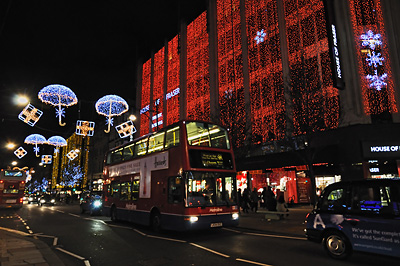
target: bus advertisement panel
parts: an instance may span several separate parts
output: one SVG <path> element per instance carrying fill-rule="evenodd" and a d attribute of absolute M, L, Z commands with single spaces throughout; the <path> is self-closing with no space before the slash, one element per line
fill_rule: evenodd
<path fill-rule="evenodd" d="M 23 203 L 24 189 L 25 191 L 26 174 L 24 171 L 12 170 L 3 170 L 3 168 L 0 172 L 0 208 L 21 208 Z"/>
<path fill-rule="evenodd" d="M 155 230 L 164 229 L 181 231 L 186 230 L 238 225 L 238 211 L 236 189 L 236 173 L 233 152 L 229 142 L 227 130 L 218 125 L 199 121 L 181 121 L 154 133 L 149 134 L 110 151 L 106 155 L 104 171 L 105 182 L 104 191 L 104 205 L 103 210 L 105 214 L 111 216 L 112 220 L 123 220 L 145 225 L 151 225 Z"/>

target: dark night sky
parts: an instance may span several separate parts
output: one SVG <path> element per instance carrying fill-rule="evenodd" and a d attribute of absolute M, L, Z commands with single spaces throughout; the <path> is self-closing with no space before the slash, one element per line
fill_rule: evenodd
<path fill-rule="evenodd" d="M 47 138 L 57 134 L 67 138 L 73 131 L 78 116 L 79 104 L 66 109 L 65 121 L 69 124 L 64 127 L 58 126 L 54 108 L 41 102 L 37 97 L 37 93 L 44 87 L 51 84 L 62 84 L 72 89 L 80 101 L 80 119 L 85 120 L 94 120 L 98 118 L 94 108 L 94 101 L 107 94 L 117 94 L 131 103 L 135 97 L 135 67 L 137 58 L 149 59 L 151 51 L 156 51 L 162 47 L 165 39 L 169 40 L 177 34 L 180 20 L 191 21 L 206 8 L 206 0 L 107 0 L 88 1 L 48 0 L 1 0 L 0 6 L 0 168 L 4 168 L 14 160 L 18 160 L 11 151 L 4 148 L 7 141 L 12 141 L 26 149 L 32 155 L 33 145 L 22 144 L 25 137 L 33 133 L 43 134 Z M 33 105 L 45 112 L 34 128 L 17 119 L 23 107 L 18 107 L 12 103 L 12 96 L 18 93 L 24 93 L 29 96 Z M 18 166 L 37 166 L 39 159 L 28 155 L 19 161 Z"/>

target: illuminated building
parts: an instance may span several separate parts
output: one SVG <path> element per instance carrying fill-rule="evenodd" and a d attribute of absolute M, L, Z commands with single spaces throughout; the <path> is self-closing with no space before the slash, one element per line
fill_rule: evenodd
<path fill-rule="evenodd" d="M 308 177 L 316 176 L 316 185 L 322 188 L 328 183 L 342 179 L 399 176 L 400 148 L 398 154 L 395 147 L 400 145 L 399 87 L 400 83 L 399 43 L 400 27 L 395 27 L 400 7 L 400 1 L 363 0 L 208 0 L 208 9 L 190 23 L 183 22 L 177 36 L 170 40 L 150 58 L 144 58 L 138 67 L 137 106 L 141 106 L 140 135 L 154 131 L 154 121 L 160 126 L 168 125 L 180 119 L 197 119 L 218 122 L 229 128 L 235 149 L 238 171 L 248 181 L 250 175 L 265 180 L 253 185 L 258 187 L 269 184 L 291 192 L 284 195 L 288 201 L 293 197 L 295 202 L 307 202 Z"/>

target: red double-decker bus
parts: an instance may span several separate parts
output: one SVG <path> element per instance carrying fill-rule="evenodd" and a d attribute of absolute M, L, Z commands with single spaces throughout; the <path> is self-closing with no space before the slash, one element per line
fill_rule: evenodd
<path fill-rule="evenodd" d="M 105 215 L 111 216 L 112 220 L 122 220 L 150 226 L 155 230 L 164 229 L 181 231 L 186 230 L 238 225 L 238 212 L 236 186 L 236 174 L 234 157 L 227 130 L 220 125 L 199 121 L 181 121 L 153 133 L 141 137 L 122 146 L 113 149 L 108 152 L 105 160 L 104 175 L 105 181 L 103 210 Z"/>
<path fill-rule="evenodd" d="M 26 174 L 24 171 L 14 170 L 5 170 L 1 169 L 0 174 L 0 208 L 21 208 L 23 204 L 23 200 L 26 180 Z"/>

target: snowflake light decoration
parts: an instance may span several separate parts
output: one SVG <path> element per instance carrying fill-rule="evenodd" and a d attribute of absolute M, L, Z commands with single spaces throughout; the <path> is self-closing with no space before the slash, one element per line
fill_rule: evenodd
<path fill-rule="evenodd" d="M 37 157 L 39 157 L 38 154 L 40 151 L 40 147 L 35 146 L 33 149 Z"/>
<path fill-rule="evenodd" d="M 51 164 L 52 162 L 52 155 L 42 155 L 41 160 L 42 163 L 45 164 Z"/>
<path fill-rule="evenodd" d="M 43 112 L 32 105 L 30 104 L 28 104 L 22 111 L 19 115 L 18 118 L 22 121 L 33 127 L 40 118 L 42 116 Z"/>
<path fill-rule="evenodd" d="M 56 115 L 59 119 L 59 126 L 65 126 L 65 123 L 62 123 L 62 119 L 65 115 L 65 110 L 60 106 L 65 106 L 67 107 L 76 104 L 78 100 L 75 94 L 71 89 L 67 87 L 62 85 L 55 84 L 53 85 L 49 85 L 40 90 L 38 94 L 38 98 L 43 102 L 47 104 L 50 104 L 54 106 L 58 106 L 58 110 L 56 111 Z"/>
<path fill-rule="evenodd" d="M 369 86 L 376 89 L 376 90 L 380 91 L 382 88 L 383 87 L 387 85 L 387 83 L 383 81 L 387 78 L 387 74 L 385 72 L 384 74 L 380 76 L 377 74 L 377 70 L 375 70 L 374 73 L 374 75 L 368 75 L 365 77 L 369 80 L 370 84 Z"/>
<path fill-rule="evenodd" d="M 128 121 L 123 123 L 115 127 L 115 128 L 118 133 L 120 137 L 120 138 L 124 138 L 132 135 L 137 131 L 132 121 L 130 120 Z"/>
<path fill-rule="evenodd" d="M 265 41 L 266 33 L 265 34 L 264 29 L 260 30 L 262 31 L 257 31 L 257 34 L 255 38 L 253 39 L 255 40 L 257 45 L 260 43 Z"/>
<path fill-rule="evenodd" d="M 79 150 L 80 149 L 74 149 L 76 150 L 71 150 L 66 156 L 71 160 L 73 160 L 78 156 Z"/>
<path fill-rule="evenodd" d="M 104 131 L 108 133 L 110 132 L 111 124 L 113 123 L 112 118 L 114 116 L 118 116 L 128 111 L 129 110 L 129 106 L 127 102 L 122 98 L 120 96 L 114 95 L 106 95 L 98 100 L 95 105 L 96 112 L 107 117 L 107 121 L 108 129 Z"/>
<path fill-rule="evenodd" d="M 375 68 L 379 65 L 383 65 L 384 58 L 382 56 L 381 58 L 381 53 L 374 54 L 376 53 L 373 50 L 372 53 L 368 53 L 367 56 L 369 57 L 365 60 L 367 61 L 369 66 L 374 66 Z"/>
<path fill-rule="evenodd" d="M 26 155 L 27 153 L 27 152 L 23 147 L 19 147 L 18 149 L 14 151 L 14 154 L 20 159 Z"/>
<path fill-rule="evenodd" d="M 94 134 L 94 132 L 95 122 L 78 120 L 76 126 L 76 131 L 75 131 L 77 135 L 88 136 L 93 136 Z"/>
<path fill-rule="evenodd" d="M 369 30 L 366 34 L 362 34 L 360 37 L 362 41 L 362 46 L 366 46 L 370 48 L 371 50 L 375 50 L 376 46 L 381 45 L 382 45 L 382 41 L 380 40 L 381 36 L 380 34 L 374 34 L 372 30 Z"/>

